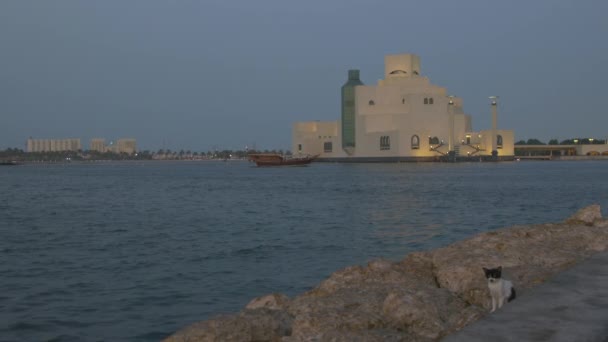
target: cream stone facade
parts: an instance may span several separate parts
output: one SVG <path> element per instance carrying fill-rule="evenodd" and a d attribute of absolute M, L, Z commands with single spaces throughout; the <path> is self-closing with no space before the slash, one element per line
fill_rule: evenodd
<path fill-rule="evenodd" d="M 494 153 L 498 159 L 512 159 L 514 154 L 514 135 L 512 130 L 500 130 L 495 127 L 496 119 L 491 129 L 476 132 L 472 130 L 471 116 L 464 112 L 462 99 L 448 96 L 446 88 L 432 84 L 428 78 L 421 75 L 419 57 L 412 54 L 401 54 L 385 56 L 385 72 L 384 79 L 378 81 L 377 85 L 364 85 L 359 79 L 359 70 L 349 70 L 349 79 L 342 89 L 342 116 L 340 120 L 328 122 L 299 122 L 294 124 L 292 135 L 292 150 L 294 154 L 319 155 L 320 160 L 353 161 L 413 161 L 436 160 L 448 157 L 459 158 L 491 157 Z M 494 101 L 491 109 L 496 110 L 497 105 Z"/>
<path fill-rule="evenodd" d="M 586 144 L 584 145 L 575 145 L 576 147 L 577 155 L 582 155 L 595 156 L 599 155 L 608 156 L 608 144 Z"/>
<path fill-rule="evenodd" d="M 89 150 L 98 152 L 102 153 L 106 152 L 106 150 L 105 139 L 101 138 L 92 138 L 90 142 Z"/>
<path fill-rule="evenodd" d="M 116 144 L 117 150 L 118 153 L 135 154 L 136 152 L 136 140 L 134 139 L 126 139 L 122 138 L 124 139 L 118 139 Z"/>
<path fill-rule="evenodd" d="M 134 139 L 126 138 L 118 139 L 115 144 L 111 141 L 109 146 L 105 144 L 105 139 L 101 138 L 95 138 L 90 140 L 90 150 L 99 152 L 103 153 L 107 152 L 118 153 L 135 154 L 137 150 L 136 147 L 136 140 Z"/>
<path fill-rule="evenodd" d="M 77 151 L 81 150 L 81 143 L 80 139 L 35 139 L 29 138 L 27 141 L 27 152 L 49 152 L 72 151 Z"/>

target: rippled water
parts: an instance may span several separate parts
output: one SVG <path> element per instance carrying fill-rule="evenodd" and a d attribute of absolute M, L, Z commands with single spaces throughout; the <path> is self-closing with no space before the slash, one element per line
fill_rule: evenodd
<path fill-rule="evenodd" d="M 194 321 L 240 310 L 251 298 L 276 291 L 292 295 L 308 290 L 336 269 L 381 257 L 397 260 L 409 252 L 437 247 L 482 231 L 510 225 L 559 221 L 592 202 L 608 207 L 608 162 L 598 161 L 583 162 L 549 162 L 433 164 L 317 164 L 299 168 L 256 168 L 245 162 L 139 162 L 50 165 L 26 165 L 0 168 L 0 340 L 107 341 L 155 341 Z"/>

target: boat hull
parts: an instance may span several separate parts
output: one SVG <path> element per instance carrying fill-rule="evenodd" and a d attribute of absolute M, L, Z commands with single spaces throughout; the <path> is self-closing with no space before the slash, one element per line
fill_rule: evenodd
<path fill-rule="evenodd" d="M 299 160 L 284 160 L 279 162 L 267 161 L 257 161 L 256 164 L 258 166 L 304 166 L 310 164 L 312 161 L 312 159 L 306 159 L 308 160 L 301 159 L 297 159 Z"/>
<path fill-rule="evenodd" d="M 304 166 L 310 164 L 314 160 L 316 156 L 312 157 L 288 158 L 284 158 L 283 156 L 276 154 L 249 154 L 249 160 L 255 162 L 257 166 L 261 167 L 282 166 Z"/>
<path fill-rule="evenodd" d="M 14 166 L 19 165 L 19 163 L 15 161 L 0 161 L 0 166 Z"/>

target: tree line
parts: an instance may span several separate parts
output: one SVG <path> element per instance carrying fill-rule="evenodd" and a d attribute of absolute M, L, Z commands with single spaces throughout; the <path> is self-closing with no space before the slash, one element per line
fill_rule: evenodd
<path fill-rule="evenodd" d="M 37 162 L 56 162 L 98 160 L 209 160 L 246 159 L 248 154 L 253 153 L 275 153 L 283 155 L 292 155 L 289 150 L 276 149 L 268 150 L 229 150 L 231 149 L 207 151 L 202 152 L 187 150 L 172 151 L 171 149 L 160 149 L 156 151 L 143 150 L 133 154 L 108 152 L 101 152 L 88 150 L 43 152 L 26 152 L 20 149 L 14 148 L 8 148 L 4 150 L 0 150 L 0 161 Z"/>
<path fill-rule="evenodd" d="M 547 144 L 537 139 L 520 140 L 514 143 L 517 145 L 565 145 L 588 144 L 605 144 L 606 140 L 595 139 L 591 138 L 573 138 L 571 139 L 567 139 L 560 141 L 556 139 L 551 139 Z"/>

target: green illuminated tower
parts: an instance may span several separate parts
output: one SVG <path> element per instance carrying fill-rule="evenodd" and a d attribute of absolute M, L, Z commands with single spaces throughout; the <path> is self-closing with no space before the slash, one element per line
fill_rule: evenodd
<path fill-rule="evenodd" d="M 341 99 L 341 111 L 342 147 L 349 155 L 354 151 L 355 145 L 355 87 L 363 84 L 359 77 L 359 70 L 348 70 L 348 81 L 342 86 L 341 90 L 342 94 Z"/>

